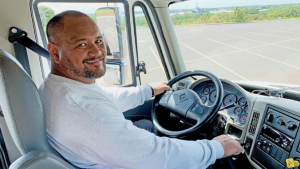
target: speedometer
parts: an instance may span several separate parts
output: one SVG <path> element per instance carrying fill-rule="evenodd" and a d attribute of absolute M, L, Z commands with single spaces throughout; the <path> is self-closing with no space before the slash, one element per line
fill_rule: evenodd
<path fill-rule="evenodd" d="M 217 93 L 216 90 L 214 90 L 210 93 L 209 98 L 210 102 L 213 103 L 215 102 Z"/>
<path fill-rule="evenodd" d="M 247 101 L 245 97 L 241 98 L 238 102 L 240 106 L 243 106 L 247 104 Z"/>
<path fill-rule="evenodd" d="M 236 103 L 237 101 L 237 96 L 233 94 L 229 94 L 225 96 L 223 102 L 224 106 L 227 106 L 233 104 L 231 103 Z"/>
<path fill-rule="evenodd" d="M 247 114 L 244 114 L 240 116 L 239 118 L 239 122 L 242 126 L 243 125 L 246 123 L 247 118 Z"/>

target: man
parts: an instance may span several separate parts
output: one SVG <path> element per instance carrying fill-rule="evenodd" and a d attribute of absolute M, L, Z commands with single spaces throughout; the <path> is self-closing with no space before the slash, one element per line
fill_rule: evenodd
<path fill-rule="evenodd" d="M 47 26 L 48 48 L 52 61 L 52 69 L 50 74 L 40 88 L 40 93 L 45 112 L 46 120 L 46 128 L 50 144 L 65 158 L 75 165 L 81 168 L 205 168 L 216 161 L 216 159 L 240 153 L 242 149 L 239 143 L 230 137 L 225 135 L 217 137 L 212 140 L 187 141 L 163 137 L 159 137 L 152 133 L 143 129 L 136 127 L 132 122 L 125 119 L 122 112 L 135 107 L 144 103 L 145 99 L 150 99 L 152 95 L 151 87 L 121 88 L 106 88 L 98 86 L 95 82 L 95 79 L 103 76 L 106 70 L 105 66 L 106 50 L 101 33 L 95 23 L 86 15 L 82 13 L 74 11 L 67 11 L 57 15 L 50 20 Z M 152 87 L 155 95 L 159 94 L 166 90 L 171 89 L 162 82 Z M 144 124 L 140 125 L 145 128 Z"/>

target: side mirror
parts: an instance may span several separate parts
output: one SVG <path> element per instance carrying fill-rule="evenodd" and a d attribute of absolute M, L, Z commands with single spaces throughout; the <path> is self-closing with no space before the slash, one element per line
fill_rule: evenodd
<path fill-rule="evenodd" d="M 122 74 L 123 70 L 122 72 L 122 63 L 118 64 L 119 63 L 106 63 L 106 72 L 104 76 L 103 77 L 103 85 L 109 86 L 112 85 L 122 85 L 122 79 L 123 81 L 122 76 L 123 78 Z"/>
<path fill-rule="evenodd" d="M 122 28 L 124 27 L 122 24 L 122 18 L 119 7 L 101 7 L 96 10 L 96 20 L 97 24 L 100 29 L 100 30 L 103 35 L 104 42 L 106 46 L 108 59 L 117 59 L 121 60 L 124 58 L 123 47 L 123 33 Z"/>

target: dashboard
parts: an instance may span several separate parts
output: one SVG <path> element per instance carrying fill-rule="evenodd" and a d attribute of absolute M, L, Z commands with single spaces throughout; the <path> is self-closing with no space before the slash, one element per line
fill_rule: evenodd
<path fill-rule="evenodd" d="M 224 96 L 221 109 L 225 108 L 224 110 L 221 110 L 230 117 L 234 124 L 238 125 L 242 127 L 245 126 L 247 120 L 248 114 L 248 102 L 246 96 L 234 86 L 227 83 L 226 82 L 222 82 L 223 87 L 224 91 Z M 210 80 L 208 81 L 201 82 L 190 89 L 194 90 L 197 94 L 198 94 L 201 100 L 201 103 L 206 106 L 211 106 L 214 104 L 216 96 L 216 91 L 214 83 Z M 234 105 L 233 107 L 226 109 L 226 107 L 227 107 L 233 104 Z"/>
<path fill-rule="evenodd" d="M 282 169 L 286 169 L 288 164 L 287 164 L 286 159 L 300 159 L 300 102 L 295 100 L 260 95 L 248 92 L 242 87 L 236 83 L 226 80 L 220 79 L 222 83 L 224 91 L 224 94 L 221 107 L 226 108 L 218 113 L 222 115 L 226 115 L 227 119 L 227 123 L 225 127 L 225 134 L 231 135 L 239 142 L 244 144 L 245 154 L 250 163 L 256 168 L 260 168 L 267 169 L 271 168 Z M 184 89 L 190 89 L 196 92 L 200 99 L 202 104 L 208 107 L 212 106 L 215 101 L 216 95 L 214 83 L 208 79 L 201 79 L 194 81 L 182 81 L 178 83 L 177 90 Z M 256 86 L 249 83 L 248 85 L 252 88 L 256 88 Z M 234 106 L 226 109 L 227 106 L 233 104 Z M 294 95 L 296 95 L 300 97 L 300 93 Z"/>

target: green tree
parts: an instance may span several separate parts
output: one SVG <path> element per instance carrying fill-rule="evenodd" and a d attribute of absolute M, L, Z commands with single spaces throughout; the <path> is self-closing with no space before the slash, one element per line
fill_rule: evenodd
<path fill-rule="evenodd" d="M 55 14 L 54 10 L 49 7 L 45 6 L 38 6 L 39 11 L 43 27 L 45 27 L 50 19 L 52 18 Z"/>
<path fill-rule="evenodd" d="M 240 8 L 236 7 L 234 10 L 234 15 L 233 13 L 234 17 L 234 21 L 237 22 L 246 22 L 248 19 L 248 12 L 249 14 L 247 6 L 246 8 Z"/>

